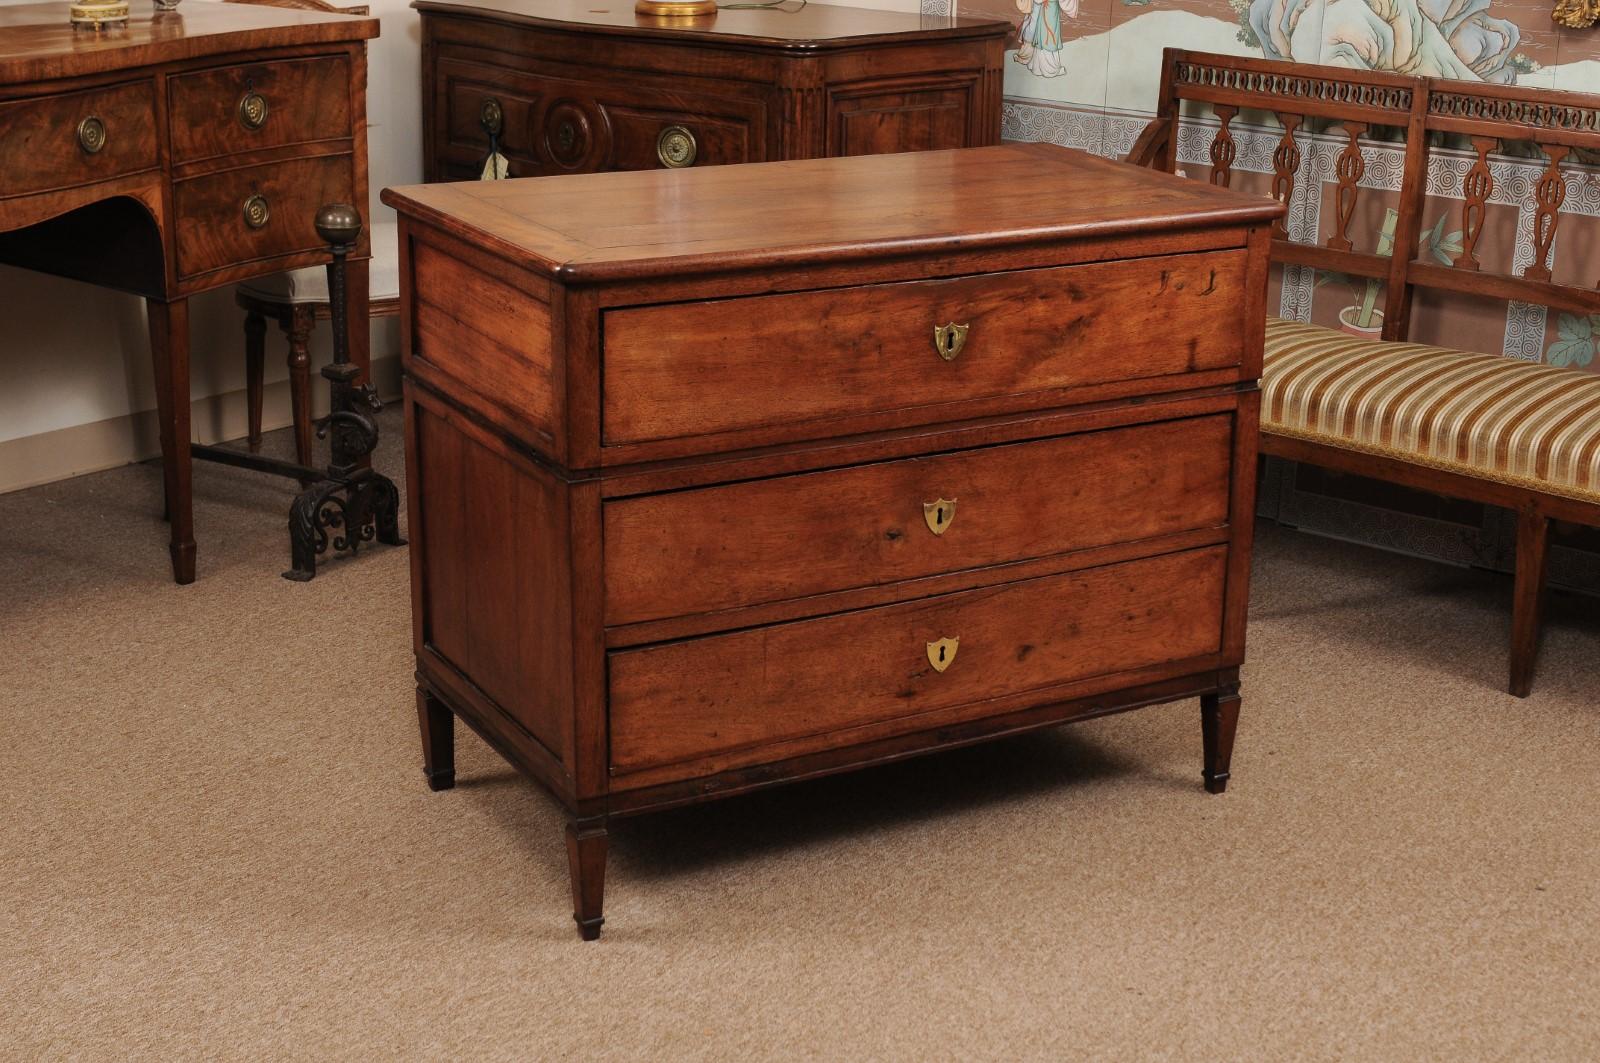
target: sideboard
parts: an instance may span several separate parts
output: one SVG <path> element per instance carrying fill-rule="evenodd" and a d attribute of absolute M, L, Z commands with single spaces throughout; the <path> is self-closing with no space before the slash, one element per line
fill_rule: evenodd
<path fill-rule="evenodd" d="M 387 189 L 382 198 L 399 212 L 414 639 L 425 774 L 435 790 L 453 785 L 453 723 L 458 717 L 566 804 L 575 918 L 585 938 L 598 935 L 609 819 L 1148 704 L 1200 697 L 1206 788 L 1220 792 L 1228 782 L 1244 649 L 1268 250 L 1280 204 L 1048 145 L 1009 145 L 965 150 Z"/>
<path fill-rule="evenodd" d="M 174 580 L 189 584 L 196 574 L 190 461 L 205 449 L 190 447 L 189 297 L 257 275 L 327 262 L 328 252 L 313 223 L 319 207 L 332 203 L 367 204 L 365 41 L 378 34 L 378 21 L 341 14 L 242 4 L 192 3 L 170 11 L 155 10 L 150 0 L 134 0 L 128 23 L 96 32 L 69 25 L 65 2 L 0 6 L 0 262 L 134 293 L 147 299 Z M 369 248 L 364 235 L 348 267 L 352 357 L 366 370 Z"/>
<path fill-rule="evenodd" d="M 519 177 L 618 169 L 627 170 L 978 146 L 999 142 L 1004 48 L 1011 26 L 1003 21 L 866 10 L 819 4 L 794 9 L 724 9 L 713 19 L 669 19 L 635 14 L 631 0 L 414 0 L 421 14 L 425 180 L 476 179 L 493 150 L 507 161 L 497 175 Z"/>

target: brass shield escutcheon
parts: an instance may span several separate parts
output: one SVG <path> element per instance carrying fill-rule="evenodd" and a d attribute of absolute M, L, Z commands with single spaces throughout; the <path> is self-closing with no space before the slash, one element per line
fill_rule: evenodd
<path fill-rule="evenodd" d="M 953 662 L 959 647 L 960 638 L 946 638 L 934 642 L 926 643 L 926 649 L 928 660 L 936 672 L 943 673 Z"/>
<path fill-rule="evenodd" d="M 963 348 L 971 325 L 951 322 L 943 326 L 935 326 L 933 330 L 935 348 L 942 360 L 952 361 Z"/>
<path fill-rule="evenodd" d="M 953 521 L 956 507 L 956 500 L 941 498 L 934 502 L 923 504 L 925 521 L 930 531 L 935 535 L 941 535 L 946 531 Z"/>

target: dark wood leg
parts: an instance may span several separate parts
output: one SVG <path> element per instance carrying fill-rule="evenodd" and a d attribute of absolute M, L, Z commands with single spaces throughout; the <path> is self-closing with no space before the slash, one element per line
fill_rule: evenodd
<path fill-rule="evenodd" d="M 573 917 L 584 940 L 594 940 L 599 937 L 603 919 L 603 890 L 608 837 L 604 816 L 570 821 L 565 828 L 574 908 Z"/>
<path fill-rule="evenodd" d="M 371 325 L 370 316 L 370 259 L 347 260 L 345 282 L 346 288 L 347 325 L 349 338 L 348 358 L 361 371 L 355 383 L 364 384 L 370 380 L 371 345 L 370 340 Z M 371 467 L 371 454 L 361 457 L 360 464 L 364 467 Z"/>
<path fill-rule="evenodd" d="M 1509 692 L 1522 699 L 1530 693 L 1541 628 L 1541 609 L 1546 575 L 1549 532 L 1549 519 L 1532 508 L 1519 512 L 1517 534 Z"/>
<path fill-rule="evenodd" d="M 174 580 L 179 584 L 191 584 L 195 578 L 196 546 L 193 535 L 189 362 L 190 356 L 188 301 L 182 299 L 169 302 L 147 301 L 161 444 L 167 517 L 171 525 L 170 551 Z"/>
<path fill-rule="evenodd" d="M 247 386 L 248 426 L 247 444 L 251 452 L 259 451 L 261 439 L 266 322 L 262 314 L 253 310 L 246 313 L 244 325 Z"/>
<path fill-rule="evenodd" d="M 1201 699 L 1204 764 L 1203 774 L 1206 791 L 1217 794 L 1224 792 L 1230 776 L 1230 764 L 1241 700 L 1238 685 L 1224 687 L 1216 693 L 1203 695 Z"/>
<path fill-rule="evenodd" d="M 313 461 L 312 405 L 309 366 L 309 337 L 314 324 L 314 313 L 310 306 L 296 306 L 283 320 L 283 328 L 289 344 L 288 366 L 291 392 L 292 416 L 296 447 L 296 460 L 303 465 L 311 465 Z"/>
<path fill-rule="evenodd" d="M 452 788 L 455 782 L 454 759 L 454 715 L 444 704 L 419 685 L 416 691 L 416 699 L 423 753 L 423 767 L 430 789 L 436 792 Z"/>

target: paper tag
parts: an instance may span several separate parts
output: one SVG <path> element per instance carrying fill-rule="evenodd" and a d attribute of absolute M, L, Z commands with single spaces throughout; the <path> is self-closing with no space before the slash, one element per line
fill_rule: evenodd
<path fill-rule="evenodd" d="M 497 151 L 490 154 L 483 166 L 479 179 L 485 181 L 506 179 L 510 176 L 508 170 L 509 166 L 507 158 Z"/>

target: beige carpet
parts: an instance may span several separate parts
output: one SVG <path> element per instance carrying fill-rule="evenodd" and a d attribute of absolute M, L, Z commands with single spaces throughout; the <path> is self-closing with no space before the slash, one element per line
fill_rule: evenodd
<path fill-rule="evenodd" d="M 463 731 L 456 791 L 430 795 L 420 774 L 410 675 L 406 552 L 392 548 L 330 567 L 310 586 L 284 582 L 286 486 L 210 465 L 198 470 L 199 583 L 184 589 L 167 583 L 157 469 L 142 465 L 0 498 L 0 700 L 6 801 L 0 856 L 0 1050 L 5 1058 L 942 1059 L 1594 1059 L 1600 1056 L 1600 627 L 1593 601 L 1557 598 L 1533 698 L 1519 703 L 1503 693 L 1508 582 L 1264 527 L 1233 789 L 1214 799 L 1201 791 L 1197 705 L 1178 704 L 889 768 L 620 824 L 614 834 L 605 938 L 585 946 L 573 931 L 557 807 Z M 388 415 L 390 449 L 379 465 L 398 472 L 396 421 Z"/>

